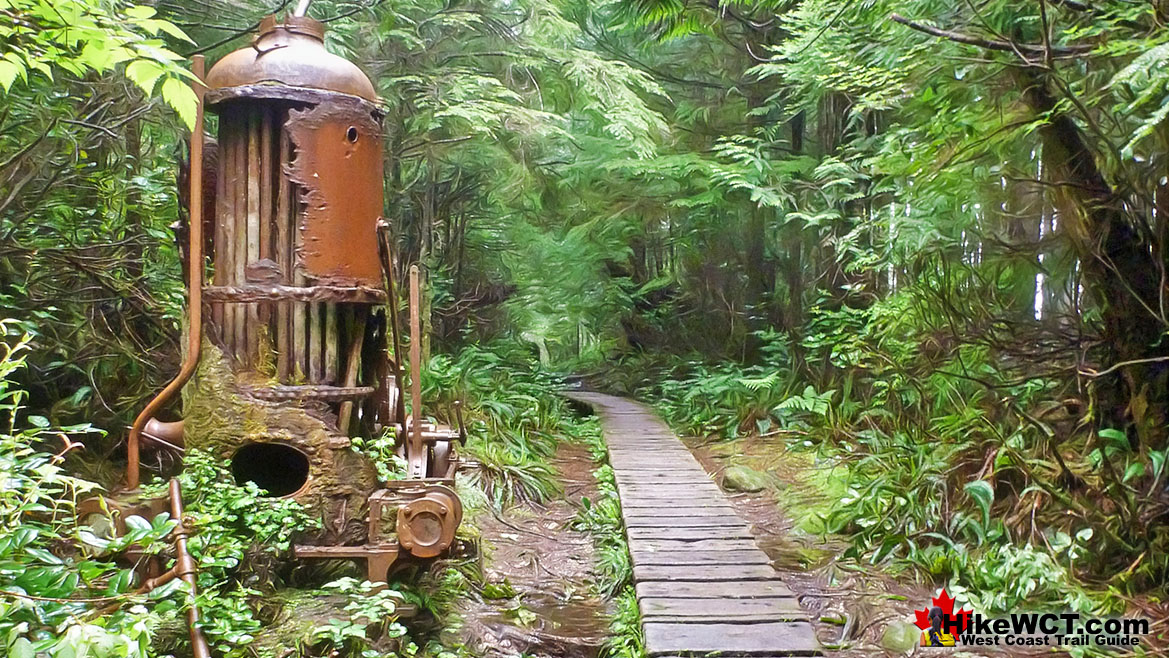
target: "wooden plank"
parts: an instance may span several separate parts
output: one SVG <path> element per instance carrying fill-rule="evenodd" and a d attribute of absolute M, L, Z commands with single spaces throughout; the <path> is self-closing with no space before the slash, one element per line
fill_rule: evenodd
<path fill-rule="evenodd" d="M 596 393 L 573 393 L 571 397 L 592 407 L 600 416 L 618 486 L 649 657 L 818 655 L 819 646 L 806 612 L 802 610 L 789 589 L 780 582 L 767 557 L 753 541 L 750 528 L 690 452 L 644 405 Z"/>
<path fill-rule="evenodd" d="M 752 624 L 713 624 L 648 622 L 644 626 L 646 653 L 651 657 L 672 655 L 689 656 L 699 656 L 711 653 L 742 656 L 802 656 L 819 655 L 820 651 L 812 625 L 806 622 L 783 622 Z"/>
<path fill-rule="evenodd" d="M 695 620 L 723 622 L 808 621 L 810 616 L 792 597 L 698 599 L 694 598 L 674 598 L 640 597 L 639 606 L 644 621 L 684 621 Z"/>
<path fill-rule="evenodd" d="M 728 517 L 728 511 L 716 508 L 698 507 L 666 506 L 652 509 L 638 508 L 623 509 L 623 515 L 627 518 L 642 518 L 646 517 L 675 518 L 700 517 Z"/>
<path fill-rule="evenodd" d="M 275 216 L 274 259 L 280 269 L 281 277 L 280 282 L 285 285 L 292 285 L 292 234 L 295 222 L 291 183 L 284 171 L 284 166 L 292 160 L 290 139 L 281 122 L 279 134 L 279 154 L 275 174 L 278 178 L 277 205 Z M 278 381 L 285 384 L 290 383 L 292 371 L 293 345 L 291 318 L 291 304 L 287 302 L 280 302 L 277 307 L 276 318 L 276 337 L 278 368 Z"/>
<path fill-rule="evenodd" d="M 767 564 L 751 564 L 747 565 L 725 564 L 685 565 L 635 564 L 633 569 L 635 581 L 694 581 L 723 582 L 769 580 L 776 578 L 776 571 Z"/>
<path fill-rule="evenodd" d="M 235 171 L 234 183 L 235 193 L 235 214 L 233 218 L 235 226 L 235 247 L 233 253 L 233 281 L 238 284 L 246 282 L 246 274 L 248 230 L 248 151 L 249 136 L 248 129 L 250 111 L 244 110 L 238 116 L 234 143 Z M 235 305 L 233 334 L 234 338 L 234 357 L 246 363 L 247 347 L 246 325 L 247 317 L 247 307 Z"/>
<path fill-rule="evenodd" d="M 680 504 L 684 504 L 689 508 L 700 508 L 716 510 L 721 513 L 731 515 L 735 514 L 735 510 L 724 501 L 717 500 L 705 497 L 691 498 L 684 500 L 678 500 L 669 498 L 642 496 L 631 496 L 623 495 L 621 501 L 621 508 L 631 510 L 657 510 L 671 507 Z"/>
<path fill-rule="evenodd" d="M 724 582 L 696 581 L 643 581 L 634 585 L 638 598 L 674 598 L 721 599 L 795 597 L 794 593 L 779 580 L 764 580 Z"/>
<path fill-rule="evenodd" d="M 694 528 L 660 527 L 626 527 L 626 534 L 630 541 L 637 540 L 656 540 L 695 541 L 713 539 L 752 539 L 753 535 L 745 525 L 738 528 L 726 527 L 707 527 Z"/>
<path fill-rule="evenodd" d="M 247 164 L 247 224 L 245 273 L 249 265 L 260 261 L 261 229 L 262 213 L 261 208 L 262 162 L 261 143 L 262 109 L 258 108 L 249 112 L 248 119 Z M 247 346 L 244 362 L 248 364 L 259 363 L 259 345 L 260 327 L 259 306 L 255 303 L 250 303 L 246 306 L 247 316 L 245 323 Z"/>
<path fill-rule="evenodd" d="M 688 567 L 696 566 L 751 565 L 770 565 L 770 560 L 767 555 L 757 548 L 730 550 L 712 550 L 650 551 L 634 550 L 631 545 L 630 553 L 634 566 L 649 566 L 654 565 Z"/>
<path fill-rule="evenodd" d="M 635 517 L 624 516 L 627 527 L 666 528 L 727 528 L 748 531 L 748 526 L 745 521 L 737 517 L 709 517 L 691 516 L 675 517 L 657 516 Z"/>
<path fill-rule="evenodd" d="M 749 550 L 756 551 L 760 550 L 753 540 L 749 539 L 719 538 L 706 538 L 694 540 L 670 539 L 653 539 L 629 538 L 630 551 L 653 551 L 666 552 L 697 551 L 730 551 Z"/>

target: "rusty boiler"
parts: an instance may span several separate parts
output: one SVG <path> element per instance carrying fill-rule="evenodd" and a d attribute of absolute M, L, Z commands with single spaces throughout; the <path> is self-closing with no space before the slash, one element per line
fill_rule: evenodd
<path fill-rule="evenodd" d="M 453 486 L 461 431 L 424 424 L 419 407 L 417 358 L 412 358 L 412 414 L 405 413 L 390 244 L 381 215 L 383 209 L 382 110 L 370 80 L 356 65 L 324 49 L 324 24 L 304 16 L 264 18 L 253 43 L 220 59 L 205 76 L 205 111 L 218 117 L 214 215 L 205 254 L 197 226 L 201 210 L 192 204 L 189 368 L 159 398 L 181 387 L 183 422 L 165 425 L 151 418 L 163 401 L 152 401 L 131 430 L 129 489 L 137 489 L 139 437 L 165 435 L 191 449 L 206 450 L 228 462 L 237 483 L 253 482 L 273 496 L 289 497 L 306 504 L 321 521 L 321 530 L 295 550 L 298 557 L 366 558 L 370 580 L 384 580 L 389 567 L 401 557 L 431 558 L 450 547 L 463 512 Z M 370 458 L 352 445 L 355 437 L 370 442 L 392 429 L 396 451 L 408 464 L 405 478 L 382 483 Z M 416 302 L 412 307 L 413 347 L 419 343 Z M 412 276 L 411 301 L 417 300 L 417 276 Z"/>

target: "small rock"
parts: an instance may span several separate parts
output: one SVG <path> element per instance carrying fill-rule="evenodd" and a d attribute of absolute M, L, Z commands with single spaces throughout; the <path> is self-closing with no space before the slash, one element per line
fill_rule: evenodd
<path fill-rule="evenodd" d="M 892 622 L 885 630 L 880 642 L 883 647 L 890 651 L 902 653 L 911 651 L 917 645 L 921 631 L 913 624 L 906 622 Z"/>
<path fill-rule="evenodd" d="M 723 473 L 723 484 L 724 488 L 731 491 L 750 492 L 756 492 L 764 490 L 771 483 L 768 475 L 745 466 L 730 466 Z"/>

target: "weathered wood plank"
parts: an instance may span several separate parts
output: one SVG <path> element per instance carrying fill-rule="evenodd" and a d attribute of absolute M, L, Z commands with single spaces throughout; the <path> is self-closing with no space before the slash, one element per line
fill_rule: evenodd
<path fill-rule="evenodd" d="M 819 654 L 819 645 L 807 615 L 773 569 L 768 556 L 755 545 L 750 528 L 690 452 L 645 405 L 596 393 L 573 393 L 572 398 L 594 407 L 600 413 L 620 496 L 648 654 L 652 658 L 707 656 L 775 656 Z"/>
<path fill-rule="evenodd" d="M 795 597 L 794 593 L 779 580 L 757 580 L 755 581 L 733 581 L 721 582 L 699 581 L 645 581 L 635 584 L 635 592 L 639 598 L 743 599 L 760 598 Z"/>
<path fill-rule="evenodd" d="M 649 527 L 639 526 L 626 528 L 626 534 L 629 540 L 663 540 L 686 541 L 728 539 L 753 539 L 753 533 L 744 525 L 739 527 L 724 527 L 710 526 L 694 528 L 676 527 Z"/>
<path fill-rule="evenodd" d="M 671 551 L 637 550 L 631 546 L 630 553 L 634 566 L 676 566 L 680 567 L 707 566 L 721 566 L 732 565 L 739 566 L 770 565 L 770 560 L 766 554 L 754 547 L 747 549 L 717 550 L 691 550 Z"/>
<path fill-rule="evenodd" d="M 740 550 L 759 551 L 758 547 L 752 539 L 717 538 L 706 538 L 694 540 L 672 539 L 653 539 L 629 538 L 630 551 L 680 552 L 685 551 L 736 551 Z"/>
<path fill-rule="evenodd" d="M 627 527 L 658 528 L 723 528 L 734 529 L 749 532 L 748 525 L 742 519 L 727 517 L 702 517 L 698 516 L 666 517 L 662 516 L 650 517 L 627 517 L 625 519 Z"/>
<path fill-rule="evenodd" d="M 794 598 L 786 597 L 751 598 L 723 598 L 713 599 L 640 597 L 639 606 L 644 621 L 679 621 L 702 620 L 715 622 L 806 621 L 811 617 Z"/>
<path fill-rule="evenodd" d="M 767 564 L 752 564 L 748 565 L 730 564 L 679 565 L 645 564 L 641 565 L 635 564 L 633 569 L 635 581 L 692 581 L 725 582 L 763 580 L 771 580 L 777 577 L 775 570 Z"/>
<path fill-rule="evenodd" d="M 644 624 L 647 656 L 653 657 L 671 655 L 696 656 L 717 652 L 722 655 L 757 656 L 800 656 L 817 655 L 821 652 L 812 627 L 808 622 L 784 622 L 753 624 L 707 624 L 648 622 Z"/>
<path fill-rule="evenodd" d="M 653 509 L 639 508 L 623 509 L 623 515 L 628 519 L 633 518 L 656 517 L 672 518 L 687 517 L 727 517 L 728 511 L 716 508 L 683 506 L 674 505 Z"/>

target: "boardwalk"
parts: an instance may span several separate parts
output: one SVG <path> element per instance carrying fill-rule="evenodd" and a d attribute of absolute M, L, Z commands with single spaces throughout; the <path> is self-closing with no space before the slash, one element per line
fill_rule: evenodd
<path fill-rule="evenodd" d="M 591 406 L 600 416 L 618 486 L 649 657 L 698 656 L 714 653 L 723 656 L 780 656 L 820 654 L 812 625 L 789 589 L 781 582 L 764 552 L 755 545 L 749 525 L 734 512 L 721 491 L 679 439 L 645 406 L 623 398 L 579 391 L 570 397 Z"/>

